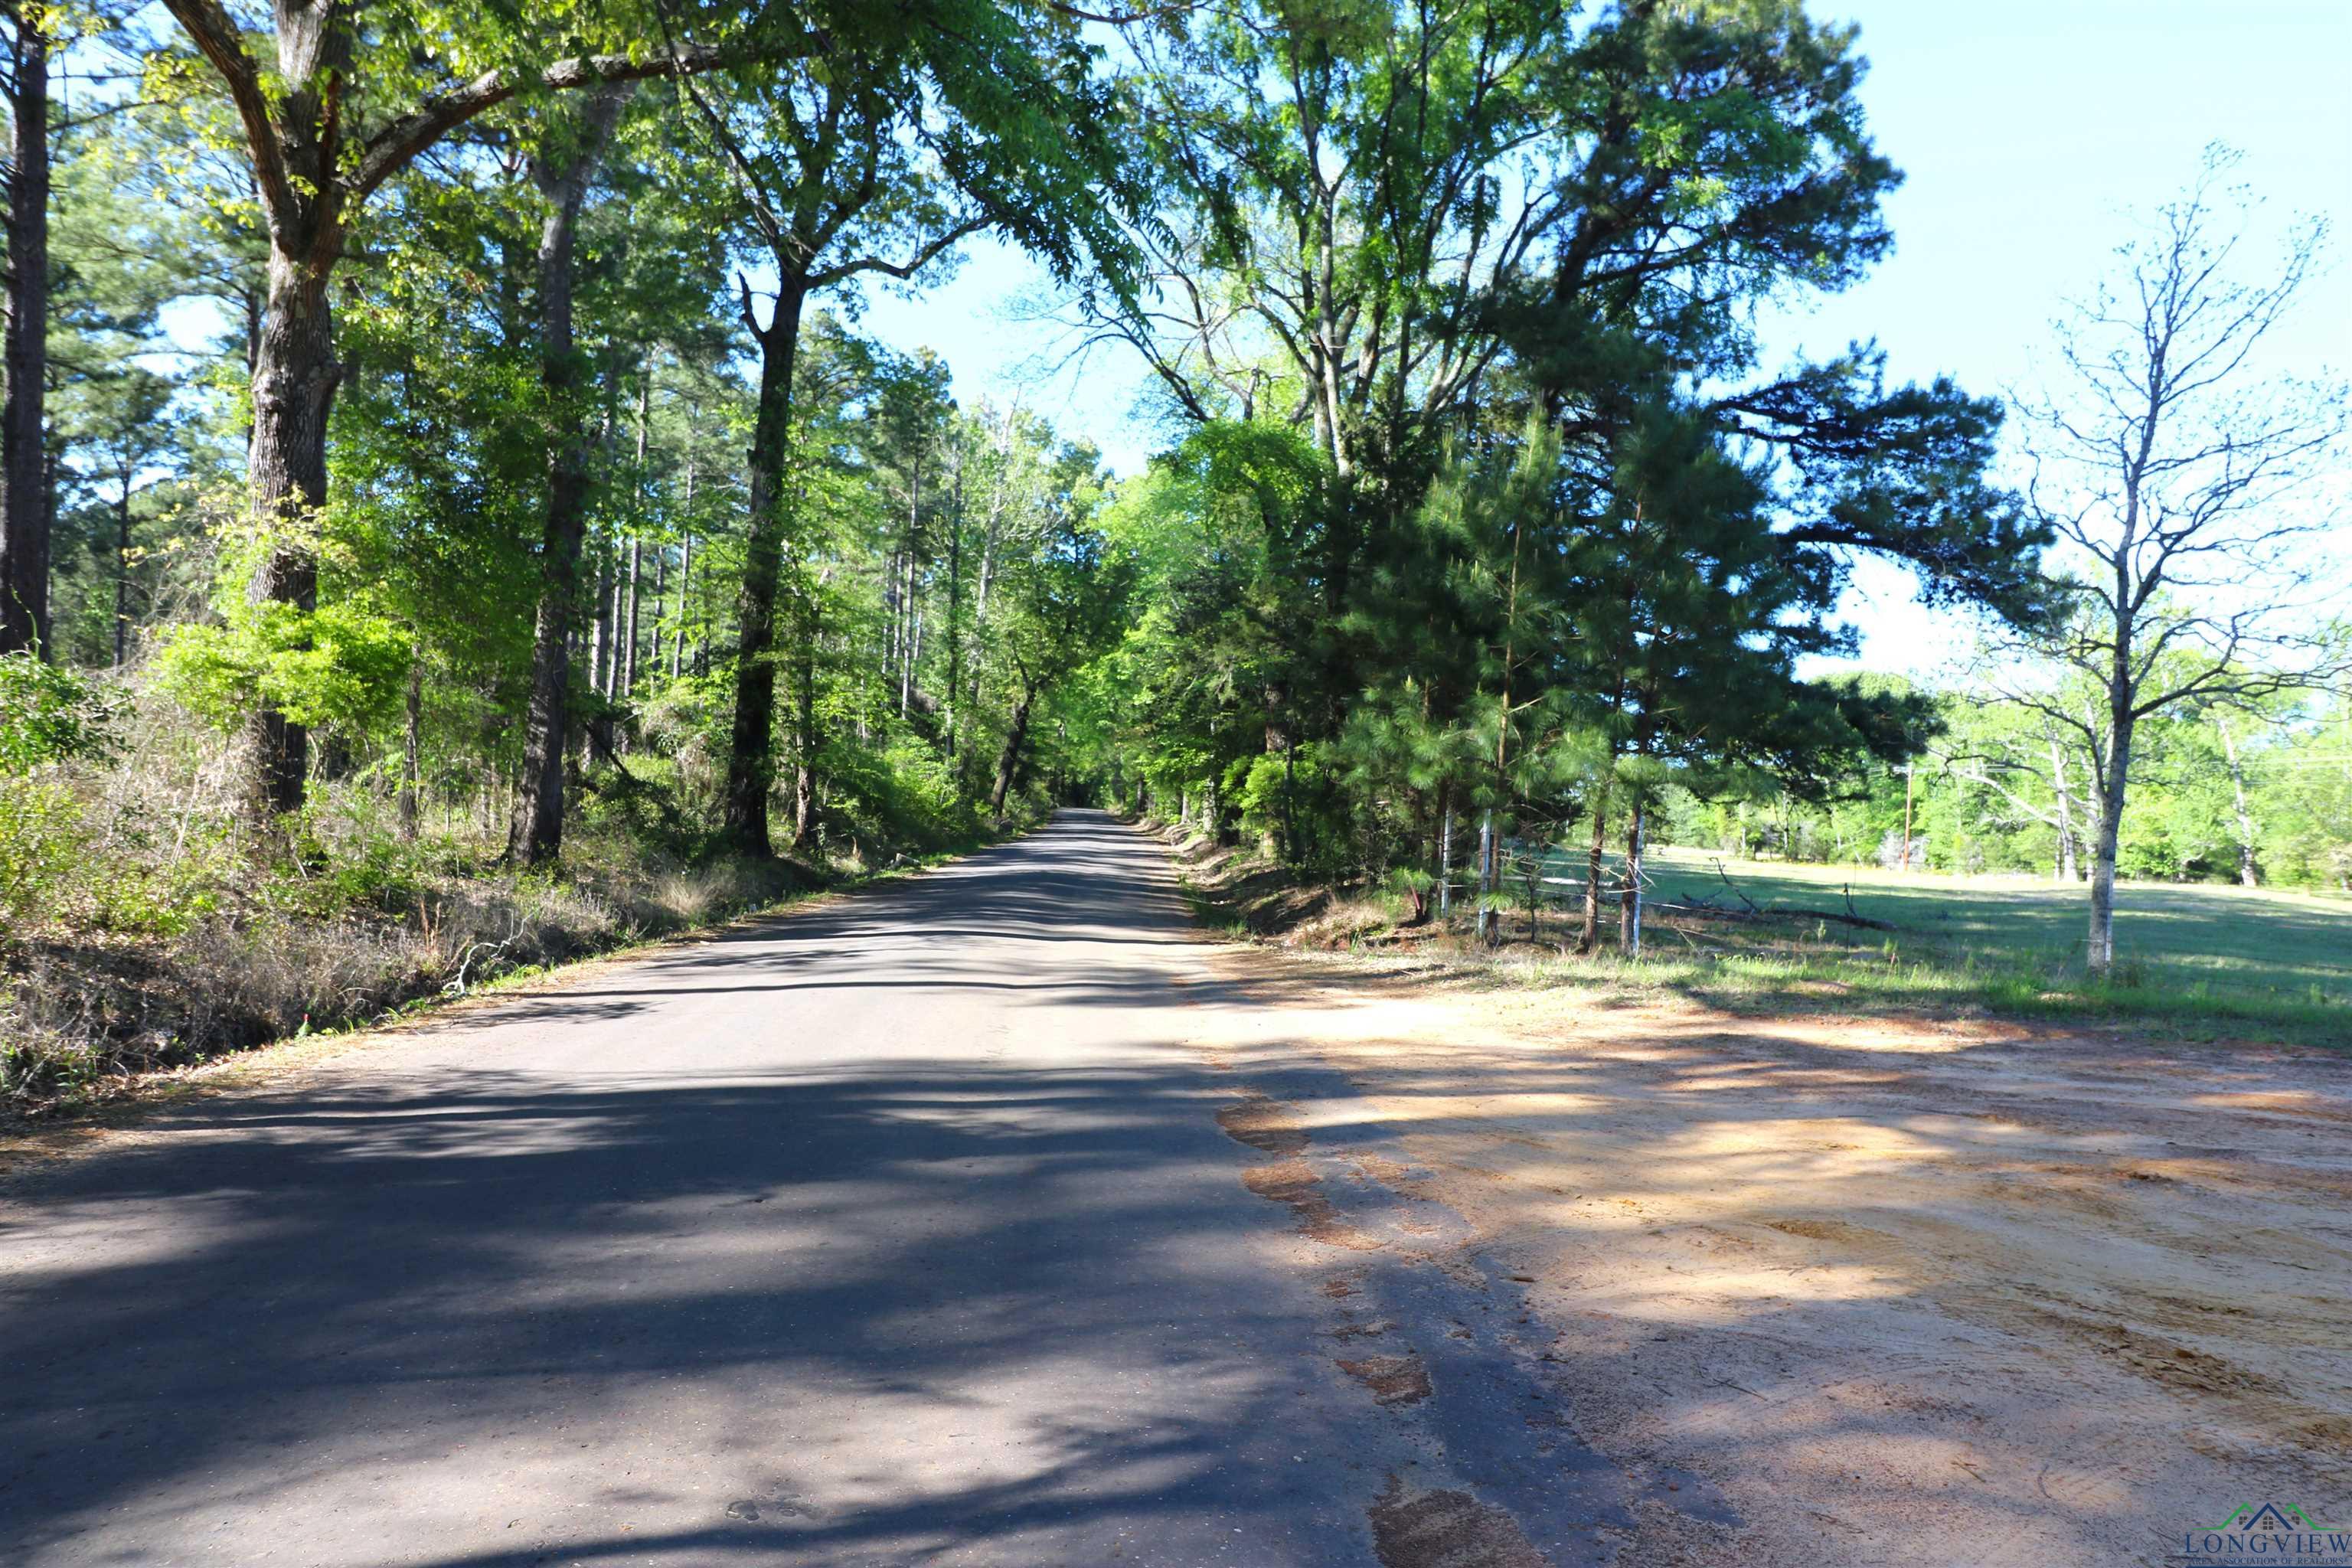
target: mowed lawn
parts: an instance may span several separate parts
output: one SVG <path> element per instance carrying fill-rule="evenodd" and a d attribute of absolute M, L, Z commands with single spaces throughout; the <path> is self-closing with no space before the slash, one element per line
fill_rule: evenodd
<path fill-rule="evenodd" d="M 1670 904 L 1704 900 L 1730 908 L 1744 908 L 1716 869 L 1717 861 L 1741 893 L 1766 908 L 1844 910 L 1850 887 L 1853 913 L 1895 924 L 1898 945 L 1925 939 L 1944 962 L 1958 962 L 1969 955 L 2080 963 L 2087 918 L 2088 887 L 2023 877 L 1959 877 L 1925 872 L 1907 876 L 1878 869 L 1733 860 L 1691 849 L 1660 848 L 1648 857 L 1651 900 Z M 2300 1000 L 2352 1003 L 2352 899 L 2231 887 L 2126 883 L 2118 887 L 2116 940 L 2119 969 L 2142 966 L 2150 981 Z M 1839 931 L 1844 941 L 1872 942 L 1872 932 Z"/>

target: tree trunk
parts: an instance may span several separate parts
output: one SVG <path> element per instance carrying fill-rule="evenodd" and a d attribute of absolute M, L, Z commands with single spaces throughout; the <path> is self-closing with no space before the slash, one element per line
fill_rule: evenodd
<path fill-rule="evenodd" d="M 621 662 L 624 575 L 617 539 L 604 542 L 599 550 L 600 568 L 598 618 L 601 649 L 591 685 L 604 700 L 596 705 L 583 729 L 581 764 L 584 770 L 595 758 L 613 752 L 612 705 L 617 698 Z"/>
<path fill-rule="evenodd" d="M 1450 781 L 1441 786 L 1441 795 L 1444 801 L 1439 811 L 1440 823 L 1437 849 L 1438 879 L 1437 896 L 1440 917 L 1449 914 L 1452 901 L 1451 894 L 1452 858 L 1454 833 L 1454 810 L 1451 803 L 1452 786 Z"/>
<path fill-rule="evenodd" d="M 414 842 L 418 834 L 421 723 L 421 704 L 424 668 L 421 659 L 412 663 L 405 689 L 403 742 L 403 767 L 397 800 L 397 813 L 400 836 L 404 841 Z"/>
<path fill-rule="evenodd" d="M 914 669 L 920 658 L 920 616 L 917 603 L 917 552 L 919 543 L 919 506 L 922 479 L 922 447 L 919 445 L 912 458 L 909 478 L 908 507 L 904 552 L 904 586 L 900 612 L 906 624 L 901 641 L 899 716 L 903 723 L 908 717 Z"/>
<path fill-rule="evenodd" d="M 672 644 L 668 675 L 673 681 L 679 679 L 687 639 L 688 618 L 690 608 L 691 572 L 694 552 L 694 535 L 688 531 L 682 539 L 678 599 L 677 624 Z M 692 468 L 690 460 L 688 470 L 688 501 L 691 501 Z"/>
<path fill-rule="evenodd" d="M 597 691 L 609 700 L 618 697 L 623 600 L 625 577 L 618 542 L 615 538 L 605 542 L 599 552 L 602 563 L 600 582 L 599 621 L 602 643 L 596 684 Z"/>
<path fill-rule="evenodd" d="M 2257 826 L 2251 814 L 2242 758 L 2229 725 L 2224 721 L 2218 726 L 2223 743 L 2232 787 L 2234 816 L 2238 830 L 2239 878 L 2242 886 L 2251 889 L 2258 887 L 2260 880 L 2256 855 Z"/>
<path fill-rule="evenodd" d="M 1597 948 L 1602 898 L 1601 889 L 1605 860 L 1606 799 L 1596 797 L 1592 806 L 1592 823 L 1589 847 L 1587 885 L 1585 889 L 1581 927 L 1575 950 L 1581 955 L 1591 955 Z"/>
<path fill-rule="evenodd" d="M 50 520 L 45 445 L 46 332 L 48 306 L 48 201 L 49 195 L 47 12 L 26 3 L 14 7 L 16 43 L 12 110 L 14 125 L 7 225 L 7 287 L 5 331 L 5 394 L 0 395 L 0 655 L 31 648 L 49 658 Z"/>
<path fill-rule="evenodd" d="M 1286 864 L 1297 865 L 1303 860 L 1301 837 L 1297 821 L 1295 776 L 1296 744 L 1286 744 L 1284 752 L 1283 803 L 1283 826 Z"/>
<path fill-rule="evenodd" d="M 2078 848 L 2071 789 L 2067 780 L 2065 751 L 2054 735 L 2049 741 L 2055 807 L 2057 837 L 2057 875 L 2062 881 L 2070 884 L 2079 880 Z"/>
<path fill-rule="evenodd" d="M 607 614 L 610 593 L 610 572 L 602 542 L 585 543 L 586 527 L 584 521 L 585 495 L 590 484 L 584 462 L 580 481 L 582 497 L 583 549 L 593 566 L 586 643 L 586 683 L 593 695 L 604 695 Z"/>
<path fill-rule="evenodd" d="M 639 644 L 639 592 L 642 554 L 645 477 L 647 454 L 651 383 L 653 378 L 653 356 L 648 353 L 640 384 L 632 479 L 632 512 L 625 617 L 625 638 L 617 684 L 618 695 L 625 700 L 634 696 L 637 676 Z"/>
<path fill-rule="evenodd" d="M 2131 744 L 2131 728 L 2128 722 L 2116 727 L 2100 784 L 2096 837 L 2092 865 L 2090 908 L 2085 966 L 2092 974 L 2104 976 L 2111 971 L 2114 958 L 2113 921 L 2116 870 Z"/>
<path fill-rule="evenodd" d="M 114 588 L 113 667 L 120 671 L 127 663 L 128 627 L 131 620 L 129 553 L 131 546 L 131 474 L 125 468 L 116 503 L 117 537 L 116 541 L 117 557 Z"/>
<path fill-rule="evenodd" d="M 812 611 L 795 662 L 795 737 L 798 763 L 795 776 L 793 847 L 804 852 L 813 847 L 815 835 L 818 781 L 816 759 L 821 743 L 814 697 L 814 672 L 817 624 Z"/>
<path fill-rule="evenodd" d="M 336 6 L 276 6 L 280 70 L 278 159 L 294 190 L 266 219 L 269 247 L 263 314 L 252 353 L 248 489 L 261 554 L 247 583 L 247 601 L 309 613 L 316 605 L 317 554 L 311 531 L 327 497 L 327 420 L 342 372 L 335 358 L 329 281 L 344 243 L 346 189 L 334 168 L 340 120 L 328 100 L 348 69 L 352 37 Z M 262 824 L 303 805 L 309 763 L 309 737 L 305 728 L 266 704 L 257 704 L 240 736 L 238 769 L 247 816 Z"/>
<path fill-rule="evenodd" d="M 1020 700 L 1015 710 L 996 767 L 992 795 L 992 815 L 1002 817 L 1025 741 L 1035 689 L 1024 683 Z"/>
<path fill-rule="evenodd" d="M 247 584 L 247 604 L 284 605 L 306 613 L 316 608 L 317 559 L 310 533 L 327 498 L 326 437 L 328 417 L 341 370 L 334 360 L 328 260 L 294 258 L 274 245 L 268 265 L 268 294 L 253 379 L 254 427 L 249 459 L 250 489 L 264 552 Z M 309 762 L 307 729 L 266 704 L 250 715 L 240 740 L 246 809 L 255 820 L 266 822 L 303 805 Z"/>
<path fill-rule="evenodd" d="M 924 616 L 919 611 L 914 616 L 910 646 L 911 655 L 901 693 L 901 718 L 903 721 L 908 718 L 911 697 L 913 673 L 919 666 L 924 646 L 926 624 Z"/>
<path fill-rule="evenodd" d="M 960 697 L 962 676 L 961 640 L 962 599 L 961 538 L 963 523 L 962 460 L 959 455 L 946 520 L 948 585 L 945 634 L 948 666 L 944 688 L 945 702 L 942 721 L 945 757 L 952 768 L 958 757 L 958 716 L 962 710 Z"/>
<path fill-rule="evenodd" d="M 633 535 L 630 541 L 625 584 L 625 607 L 622 616 L 623 635 L 616 693 L 620 699 L 626 700 L 633 696 L 635 679 L 639 626 L 638 616 L 642 551 L 642 539 Z"/>
<path fill-rule="evenodd" d="M 667 549 L 666 544 L 657 547 L 654 555 L 653 601 L 648 654 L 649 679 L 657 679 L 663 668 L 667 605 Z"/>
<path fill-rule="evenodd" d="M 1492 812 L 1489 808 L 1482 815 L 1478 846 L 1477 889 L 1480 895 L 1475 916 L 1475 929 L 1480 941 L 1491 943 L 1498 932 L 1497 913 L 1488 906 L 1496 881 L 1496 847 Z"/>
<path fill-rule="evenodd" d="M 1637 796 L 1632 804 L 1626 838 L 1626 861 L 1623 888 L 1621 896 L 1621 952 L 1627 958 L 1640 957 L 1643 928 L 1642 868 L 1646 824 L 1646 802 Z"/>
<path fill-rule="evenodd" d="M 804 296 L 788 277 L 782 284 L 770 326 L 761 333 L 761 370 L 753 441 L 749 458 L 749 508 L 742 582 L 738 602 L 740 630 L 736 688 L 724 805 L 724 830 L 740 853 L 763 858 L 772 855 L 768 819 L 768 797 L 773 775 L 774 626 L 784 531 L 784 471 L 789 458 L 792 378 Z"/>
<path fill-rule="evenodd" d="M 883 590 L 884 605 L 888 613 L 882 655 L 881 670 L 886 684 L 894 678 L 898 658 L 898 639 L 900 620 L 898 596 L 899 564 L 898 552 L 894 550 L 887 558 L 885 568 L 887 584 Z"/>
<path fill-rule="evenodd" d="M 541 379 L 559 435 L 550 456 L 549 489 L 542 531 L 541 595 L 535 616 L 531 678 L 525 719 L 523 767 L 509 837 L 509 854 L 532 865 L 546 864 L 561 852 L 572 641 L 587 516 L 590 448 L 582 422 L 569 415 L 584 378 L 573 332 L 574 248 L 578 215 L 594 163 L 626 100 L 626 90 L 604 89 L 592 96 L 586 108 L 587 133 L 569 165 L 534 168 L 534 175 L 550 205 L 542 224 L 538 259 L 541 313 Z"/>

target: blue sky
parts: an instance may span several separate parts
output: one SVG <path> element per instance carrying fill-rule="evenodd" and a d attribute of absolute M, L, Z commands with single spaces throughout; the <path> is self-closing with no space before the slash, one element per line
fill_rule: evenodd
<path fill-rule="evenodd" d="M 2086 291 L 2131 228 L 2131 213 L 2163 202 L 2189 180 L 2208 142 L 2224 141 L 2244 153 L 2241 173 L 2279 216 L 2315 212 L 2335 222 L 2336 262 L 2283 335 L 2272 366 L 2294 374 L 2352 370 L 2352 0 L 1977 0 L 1961 6 L 1920 0 L 1822 0 L 1816 16 L 1856 22 L 1872 68 L 1862 92 L 1878 143 L 1908 177 L 1888 204 L 1896 252 L 1859 288 L 1768 324 L 1776 359 L 1876 337 L 1899 380 L 1951 373 L 1974 392 L 2032 388 L 2042 367 L 2050 321 L 2066 297 Z M 1015 252 L 982 245 L 951 280 L 911 299 L 875 298 L 865 326 L 900 348 L 931 347 L 950 361 L 960 397 L 1004 396 L 1014 391 L 1066 432 L 1092 438 L 1122 472 L 1138 469 L 1161 437 L 1133 416 L 1143 378 L 1133 362 L 1108 353 L 1040 383 L 1036 362 L 1055 349 L 1050 335 L 1017 318 L 1019 300 L 1041 288 L 1042 275 Z M 1864 636 L 1864 664 L 1929 672 L 1966 637 L 1965 626 L 1922 617 L 1895 573 L 1865 573 L 1847 611 Z"/>

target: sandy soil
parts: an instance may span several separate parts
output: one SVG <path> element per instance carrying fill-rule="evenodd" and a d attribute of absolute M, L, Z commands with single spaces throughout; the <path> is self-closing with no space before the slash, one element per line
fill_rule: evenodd
<path fill-rule="evenodd" d="M 1474 992 L 1349 973 L 1305 983 L 1292 963 L 1256 953 L 1230 960 L 1256 1005 L 1223 1009 L 1199 1044 L 1241 1087 L 1305 1048 L 1340 1068 L 1356 1093 L 1297 1105 L 1307 1134 L 1345 1122 L 1360 1175 L 1448 1206 L 1468 1223 L 1467 1248 L 1525 1279 L 1579 1435 L 1638 1474 L 1698 1476 L 1738 1510 L 1736 1527 L 1656 1512 L 1617 1560 L 1816 1565 L 1938 1560 L 1980 1566 L 2162 1563 L 2186 1531 L 2259 1498 L 2295 1502 L 2321 1520 L 2352 1516 L 2352 1060 L 2263 1050 L 2158 1047 L 1971 1024 L 1741 1019 L 1675 1005 L 1599 1011 L 1556 992 Z"/>

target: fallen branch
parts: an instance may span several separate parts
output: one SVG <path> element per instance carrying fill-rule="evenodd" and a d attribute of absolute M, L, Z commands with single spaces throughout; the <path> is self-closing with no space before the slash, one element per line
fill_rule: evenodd
<path fill-rule="evenodd" d="M 1799 908 L 1786 910 L 1775 909 L 1768 912 L 1774 915 L 1798 919 L 1813 919 L 1871 931 L 1895 931 L 1901 928 L 1892 922 L 1862 916 L 1826 910 Z"/>
<path fill-rule="evenodd" d="M 1901 929 L 1893 923 L 1863 916 L 1806 908 L 1759 908 L 1750 901 L 1748 910 L 1733 910 L 1709 902 L 1676 903 L 1654 900 L 1649 906 L 1656 911 L 1696 915 L 1712 919 L 1742 921 L 1779 920 L 1816 920 L 1864 930 L 1892 931 Z"/>
<path fill-rule="evenodd" d="M 1760 914 L 1764 912 L 1731 880 L 1720 858 L 1713 858 L 1711 863 L 1727 888 L 1754 912 Z"/>
<path fill-rule="evenodd" d="M 457 998 L 468 994 L 467 977 L 477 955 L 485 952 L 490 954 L 490 963 L 503 956 L 507 949 L 522 933 L 519 931 L 495 944 L 478 941 L 468 943 L 461 953 L 459 966 L 456 979 L 444 986 L 442 994 L 445 997 Z"/>

